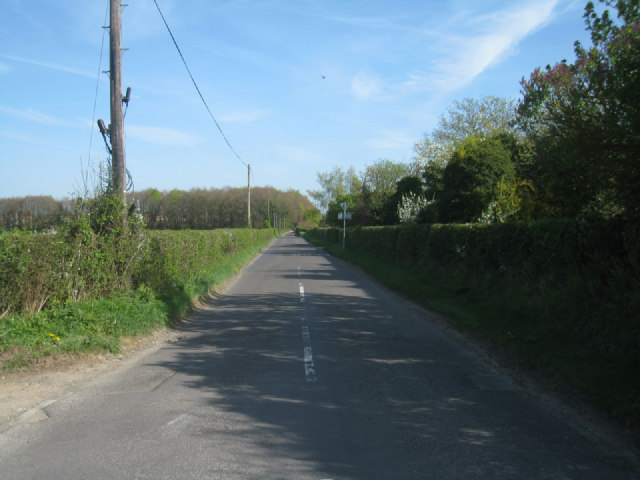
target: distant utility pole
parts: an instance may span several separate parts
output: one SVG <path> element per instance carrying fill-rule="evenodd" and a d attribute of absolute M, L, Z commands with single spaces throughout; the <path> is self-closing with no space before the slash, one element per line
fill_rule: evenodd
<path fill-rule="evenodd" d="M 252 228 L 251 217 L 251 184 L 250 186 L 251 169 L 250 164 L 247 165 L 248 169 L 248 191 L 247 210 L 247 214 L 248 220 L 247 224 L 250 229 Z"/>
<path fill-rule="evenodd" d="M 122 198 L 123 203 L 125 202 L 126 180 L 125 148 L 124 143 L 124 129 L 122 83 L 121 19 L 122 15 L 120 0 L 110 0 L 110 99 L 111 123 L 109 132 L 111 145 L 113 194 Z"/>

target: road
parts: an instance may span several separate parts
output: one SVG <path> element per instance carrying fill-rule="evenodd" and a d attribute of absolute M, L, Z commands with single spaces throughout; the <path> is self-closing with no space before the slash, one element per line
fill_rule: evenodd
<path fill-rule="evenodd" d="M 497 369 L 443 326 L 438 319 L 381 288 L 349 266 L 289 233 L 272 244 L 223 294 L 192 315 L 181 328 L 180 338 L 127 368 L 109 372 L 44 407 L 40 422 L 17 424 L 0 435 L 0 478 L 13 479 L 581 479 L 638 479 L 627 462 L 585 436 L 558 413 Z"/>

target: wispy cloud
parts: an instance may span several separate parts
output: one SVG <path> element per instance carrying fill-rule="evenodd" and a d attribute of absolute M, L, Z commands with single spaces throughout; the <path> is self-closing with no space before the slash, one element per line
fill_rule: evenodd
<path fill-rule="evenodd" d="M 13 139 L 32 144 L 39 145 L 50 146 L 48 147 L 54 146 L 59 147 L 51 142 L 44 141 L 40 139 L 24 135 L 18 134 L 8 131 L 4 130 L 0 130 L 0 136 Z"/>
<path fill-rule="evenodd" d="M 70 127 L 78 127 L 79 124 L 74 123 L 42 113 L 32 109 L 20 110 L 14 109 L 0 105 L 0 111 L 13 117 L 37 123 L 46 125 Z"/>
<path fill-rule="evenodd" d="M 255 122 L 263 118 L 266 114 L 266 112 L 262 110 L 237 110 L 219 115 L 219 121 L 226 123 L 250 123 Z"/>
<path fill-rule="evenodd" d="M 194 147 L 204 142 L 202 138 L 192 134 L 173 129 L 160 127 L 136 126 L 131 125 L 126 128 L 126 133 L 128 137 L 134 138 L 149 143 L 166 146 L 181 146 Z"/>
<path fill-rule="evenodd" d="M 459 29 L 468 33 L 464 35 L 442 35 L 443 40 L 438 49 L 439 55 L 429 71 L 411 74 L 408 79 L 402 86 L 403 90 L 414 91 L 425 90 L 452 91 L 465 86 L 484 71 L 502 61 L 511 54 L 522 40 L 552 20 L 558 0 L 533 0 L 525 4 L 500 11 L 465 19 L 459 19 Z"/>
<path fill-rule="evenodd" d="M 0 54 L 0 58 L 37 66 L 48 69 L 50 69 L 67 73 L 95 79 L 97 74 L 70 67 L 54 63 L 36 60 L 13 56 L 12 55 Z"/>

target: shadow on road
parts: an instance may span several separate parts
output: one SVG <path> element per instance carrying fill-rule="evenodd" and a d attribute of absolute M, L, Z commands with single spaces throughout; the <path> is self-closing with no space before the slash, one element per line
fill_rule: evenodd
<path fill-rule="evenodd" d="M 274 462 L 259 465 L 264 478 L 295 478 L 270 468 L 300 462 L 312 469 L 305 478 L 419 479 L 430 478 L 597 478 L 612 471 L 597 471 L 590 467 L 595 452 L 575 444 L 575 436 L 507 379 L 489 371 L 474 355 L 461 350 L 440 331 L 410 316 L 400 304 L 383 302 L 373 291 L 357 296 L 347 292 L 343 295 L 311 293 L 302 304 L 298 295 L 223 295 L 206 308 L 194 314 L 183 328 L 184 340 L 171 346 L 170 359 L 156 364 L 171 369 L 185 386 L 205 393 L 213 411 L 224 410 L 226 421 L 215 416 L 199 418 L 199 435 L 208 436 L 221 451 L 226 443 L 242 442 L 247 464 L 259 464 L 265 451 Z M 304 369 L 302 327 L 308 325 L 318 380 L 308 384 Z M 349 286 L 356 280 L 335 267 L 304 271 L 305 281 L 333 279 Z M 265 255 L 283 253 L 298 255 L 318 254 L 316 247 L 301 245 L 274 245 Z"/>

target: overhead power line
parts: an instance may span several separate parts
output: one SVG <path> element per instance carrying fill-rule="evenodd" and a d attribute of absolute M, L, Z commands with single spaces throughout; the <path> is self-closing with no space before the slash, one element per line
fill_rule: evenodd
<path fill-rule="evenodd" d="M 95 119 L 98 93 L 102 68 L 102 61 L 104 49 L 104 44 L 106 29 L 107 28 L 103 27 L 102 41 L 99 59 L 98 71 L 94 98 L 93 113 L 91 124 L 92 126 L 89 145 L 88 163 L 91 159 L 91 155 L 93 134 L 95 123 Z M 109 10 L 109 3 L 107 3 L 103 25 L 105 25 L 107 21 Z"/>
<path fill-rule="evenodd" d="M 244 166 L 248 166 L 235 150 L 224 133 L 209 107 L 200 90 L 191 72 L 183 55 L 171 30 L 156 0 L 153 0 L 163 21 L 179 54 L 186 69 L 198 94 L 215 125 L 231 151 Z"/>

